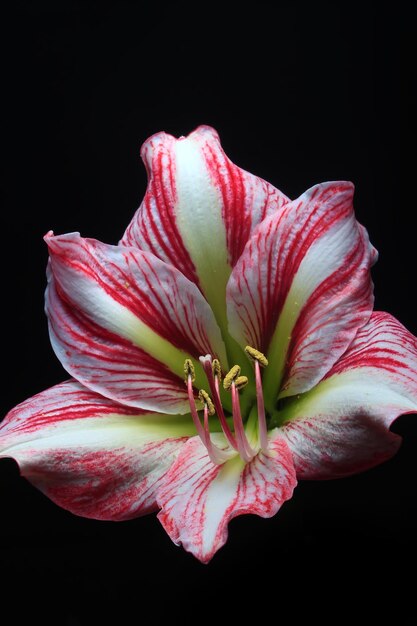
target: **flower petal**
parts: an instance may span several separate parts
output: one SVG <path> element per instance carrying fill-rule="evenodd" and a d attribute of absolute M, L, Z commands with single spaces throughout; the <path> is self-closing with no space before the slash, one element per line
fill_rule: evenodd
<path fill-rule="evenodd" d="M 277 513 L 284 501 L 291 498 L 296 482 L 296 478 L 290 451 L 285 442 L 275 432 L 270 442 L 268 453 L 260 452 L 249 464 L 245 464 L 238 456 L 222 465 L 214 465 L 209 459 L 206 449 L 199 438 L 192 438 L 183 446 L 178 457 L 163 480 L 157 494 L 157 500 L 162 509 L 158 517 L 173 542 L 182 546 L 206 564 L 227 541 L 229 520 L 239 515 L 251 513 L 270 518 Z"/>
<path fill-rule="evenodd" d="M 112 402 L 87 389 L 75 381 L 67 381 L 43 392 L 17 406 L 4 419 L 0 427 L 0 457 L 12 457 L 19 464 L 22 475 L 60 506 L 78 515 L 97 519 L 114 520 L 131 519 L 156 509 L 155 493 L 163 476 L 175 458 L 181 446 L 195 430 L 189 417 L 148 414 Z"/>
<path fill-rule="evenodd" d="M 371 314 L 373 303 L 372 283 L 369 270 L 376 258 L 376 253 L 370 244 L 365 230 L 356 221 L 352 207 L 353 184 L 344 182 L 333 182 L 317 185 L 306 192 L 297 200 L 287 204 L 282 211 L 265 219 L 248 243 L 232 274 L 227 288 L 229 327 L 231 333 L 238 342 L 249 344 L 267 354 L 270 365 L 265 372 L 264 383 L 266 394 L 273 403 L 280 388 L 282 397 L 307 391 L 322 378 L 349 345 L 359 328 L 365 324 Z"/>
<path fill-rule="evenodd" d="M 220 323 L 225 321 L 225 307 L 224 296 L 227 279 L 254 227 L 268 215 L 277 211 L 288 199 L 270 184 L 234 165 L 223 152 L 217 132 L 208 126 L 201 126 L 188 136 L 177 139 L 163 132 L 150 137 L 142 146 L 141 153 L 149 175 L 148 188 L 144 199 L 120 243 L 150 251 L 163 260 L 175 266 L 186 276 L 200 287 L 214 311 Z"/>
<path fill-rule="evenodd" d="M 285 419 L 290 420 L 281 429 L 293 453 L 298 478 L 333 478 L 358 472 L 378 464 L 395 454 L 402 439 L 387 429 L 400 414 L 417 412 L 417 340 L 394 318 L 386 313 L 375 312 L 366 326 L 360 330 L 351 346 L 322 382 L 313 390 L 291 403 L 284 412 Z"/>
<path fill-rule="evenodd" d="M 225 350 L 218 327 L 209 306 L 195 285 L 188 280 L 177 270 L 148 253 L 133 248 L 109 246 L 94 240 L 82 238 L 76 233 L 54 237 L 50 235 L 46 237 L 51 257 L 51 268 L 46 298 L 46 304 L 52 345 L 63 366 L 78 380 L 90 388 L 114 400 L 141 408 L 172 413 L 189 412 L 187 395 L 183 380 L 183 360 L 191 355 L 197 360 L 202 353 L 218 354 L 220 358 L 226 360 Z"/>

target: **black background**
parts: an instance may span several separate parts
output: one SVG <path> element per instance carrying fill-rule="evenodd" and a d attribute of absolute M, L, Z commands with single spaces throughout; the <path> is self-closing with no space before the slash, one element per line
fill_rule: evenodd
<path fill-rule="evenodd" d="M 390 311 L 417 335 L 414 214 L 415 208 L 412 119 L 415 115 L 414 20 L 400 2 L 389 10 L 378 3 L 255 3 L 226 11 L 226 5 L 207 3 L 201 5 L 112 2 L 14 2 L 14 10 L 2 13 L 2 149 L 2 301 L 3 413 L 27 397 L 66 378 L 49 345 L 43 309 L 44 273 L 47 256 L 42 237 L 49 228 L 58 233 L 73 231 L 111 243 L 116 243 L 144 194 L 147 179 L 139 158 L 139 146 L 149 135 L 162 129 L 181 136 L 202 122 L 215 126 L 232 161 L 268 180 L 293 198 L 318 181 L 350 178 L 356 185 L 355 205 L 359 220 L 366 225 L 381 257 L 374 271 L 377 308 Z M 275 623 L 309 618 L 337 624 L 350 613 L 358 623 L 375 623 L 395 614 L 394 624 L 416 624 L 414 577 L 417 541 L 416 472 L 417 429 L 414 415 L 400 418 L 393 429 L 404 436 L 403 448 L 392 461 L 361 475 L 334 482 L 302 483 L 291 500 L 271 521 L 247 516 L 231 522 L 229 542 L 206 567 L 172 544 L 153 516 L 119 524 L 80 519 L 58 508 L 20 477 L 13 460 L 0 461 L 2 614 L 12 607 L 17 625 L 23 616 L 60 626 L 141 623 L 150 616 L 155 624 L 171 620 L 198 624 L 202 615 L 218 621 L 248 619 L 250 614 Z M 217 602 L 221 595 L 226 600 L 223 610 Z"/>

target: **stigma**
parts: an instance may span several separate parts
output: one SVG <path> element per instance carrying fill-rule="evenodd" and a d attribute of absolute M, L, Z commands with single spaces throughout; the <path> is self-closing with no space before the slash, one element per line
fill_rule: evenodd
<path fill-rule="evenodd" d="M 249 359 L 253 362 L 256 388 L 257 414 L 257 434 L 256 443 L 253 442 L 253 437 L 249 440 L 245 427 L 241 411 L 239 392 L 250 382 L 246 376 L 241 375 L 241 369 L 239 365 L 234 365 L 226 374 L 222 381 L 222 368 L 218 359 L 212 359 L 211 355 L 206 355 L 199 358 L 207 379 L 209 392 L 204 389 L 199 389 L 198 398 L 203 406 L 203 417 L 201 421 L 194 394 L 195 369 L 191 359 L 186 359 L 184 366 L 184 372 L 192 418 L 199 436 L 206 448 L 211 461 L 216 464 L 221 464 L 234 456 L 239 455 L 244 462 L 248 463 L 258 454 L 259 450 L 267 451 L 268 445 L 268 437 L 262 385 L 261 368 L 268 366 L 268 361 L 262 353 L 253 347 L 246 346 L 245 351 Z M 227 444 L 222 447 L 213 442 L 210 432 L 209 417 L 216 415 Z M 230 392 L 232 403 L 232 417 L 227 420 L 221 401 L 220 387 L 221 383 L 224 390 Z M 229 425 L 229 421 L 233 423 L 233 429 Z"/>

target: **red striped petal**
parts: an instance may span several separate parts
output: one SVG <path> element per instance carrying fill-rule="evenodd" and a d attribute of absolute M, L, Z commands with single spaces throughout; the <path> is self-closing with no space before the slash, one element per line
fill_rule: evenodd
<path fill-rule="evenodd" d="M 394 318 L 386 313 L 375 312 L 366 326 L 361 329 L 348 350 L 316 388 L 292 403 L 284 412 L 285 419 L 289 420 L 281 430 L 293 452 L 298 478 L 333 478 L 358 472 L 383 462 L 395 454 L 402 440 L 399 436 L 389 431 L 389 427 L 400 414 L 417 412 L 417 340 Z"/>
<path fill-rule="evenodd" d="M 194 432 L 191 419 L 157 414 L 149 414 L 117 404 L 90 391 L 75 381 L 67 381 L 43 392 L 19 405 L 10 412 L 0 426 L 0 457 L 13 457 L 19 465 L 22 475 L 60 506 L 78 515 L 97 519 L 112 520 L 130 519 L 153 511 L 156 507 L 155 493 L 164 475 L 188 436 Z"/>
<path fill-rule="evenodd" d="M 285 442 L 277 434 L 271 439 L 268 453 L 260 452 L 249 464 L 244 464 L 238 456 L 222 465 L 215 465 L 210 461 L 206 449 L 199 438 L 192 438 L 182 448 L 178 457 L 163 480 L 157 495 L 158 503 L 162 509 L 158 517 L 173 542 L 182 546 L 206 564 L 227 541 L 229 521 L 239 515 L 252 513 L 264 517 L 270 517 L 276 514 L 283 503 L 291 497 L 296 483 L 295 473 L 290 451 Z"/>
<path fill-rule="evenodd" d="M 149 180 L 145 198 L 126 231 L 121 243 L 150 251 L 163 260 L 175 266 L 192 281 L 199 285 L 220 319 L 224 316 L 224 292 L 227 279 L 253 229 L 268 215 L 274 212 L 289 200 L 270 184 L 234 165 L 223 152 L 217 132 L 208 126 L 201 126 L 186 137 L 176 138 L 165 133 L 159 133 L 149 138 L 142 147 L 141 154 L 148 172 Z"/>
<path fill-rule="evenodd" d="M 49 320 L 51 341 L 57 355 L 64 366 L 75 378 L 90 388 L 112 399 L 145 409 L 174 413 L 189 411 L 187 395 L 183 380 L 183 365 L 185 357 L 192 356 L 197 360 L 200 354 L 216 353 L 226 358 L 219 330 L 210 309 L 198 289 L 177 270 L 162 262 L 150 253 L 126 247 L 107 246 L 97 241 L 81 238 L 77 233 L 57 237 L 47 236 L 51 259 L 50 279 L 46 297 L 46 308 Z"/>
<path fill-rule="evenodd" d="M 322 378 L 349 345 L 358 330 L 369 319 L 373 304 L 372 283 L 369 270 L 377 255 L 370 244 L 365 230 L 356 221 L 352 207 L 353 185 L 343 182 L 317 184 L 297 200 L 287 204 L 281 212 L 269 217 L 262 223 L 248 243 L 232 274 L 227 288 L 229 328 L 232 335 L 241 343 L 252 345 L 268 355 L 270 365 L 265 372 L 264 385 L 269 401 L 273 403 L 280 386 L 282 397 L 307 391 Z"/>

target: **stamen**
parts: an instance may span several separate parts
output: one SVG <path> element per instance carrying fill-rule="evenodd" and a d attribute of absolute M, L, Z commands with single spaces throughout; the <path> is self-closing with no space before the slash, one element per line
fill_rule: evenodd
<path fill-rule="evenodd" d="M 225 390 L 229 390 L 232 384 L 235 380 L 237 378 L 240 376 L 241 369 L 239 365 L 234 365 L 226 375 L 223 382 L 223 386 Z"/>
<path fill-rule="evenodd" d="M 187 389 L 192 418 L 196 428 L 198 435 L 204 440 L 204 431 L 199 418 L 194 397 L 193 382 L 191 373 L 189 373 L 186 381 L 187 385 Z M 184 369 L 185 371 L 185 364 Z"/>
<path fill-rule="evenodd" d="M 232 414 L 234 433 L 232 433 L 225 417 L 222 405 L 220 392 L 221 372 L 220 362 L 216 359 L 212 360 L 210 354 L 199 358 L 208 380 L 212 397 L 202 388 L 199 392 L 199 398 L 204 406 L 204 415 L 202 424 L 197 410 L 194 395 L 193 383 L 195 378 L 195 369 L 191 360 L 187 359 L 184 364 L 184 370 L 192 417 L 199 435 L 213 463 L 220 464 L 230 458 L 231 448 L 225 450 L 214 444 L 210 435 L 209 424 L 209 416 L 217 413 L 223 432 L 230 446 L 238 452 L 242 460 L 247 463 L 253 459 L 256 453 L 250 444 L 246 433 L 240 407 L 239 390 L 244 388 L 248 383 L 248 378 L 241 375 L 241 367 L 235 364 L 226 375 L 223 381 L 224 390 L 230 390 L 232 398 Z M 264 355 L 257 350 L 247 347 L 246 351 L 248 355 L 254 362 L 255 367 L 259 426 L 258 431 L 262 449 L 266 449 L 268 444 L 265 412 L 262 391 L 260 371 L 260 365 L 266 366 L 268 362 Z"/>
<path fill-rule="evenodd" d="M 237 451 L 237 446 L 235 438 L 230 429 L 225 417 L 221 401 L 219 385 L 220 376 L 215 373 L 215 369 L 217 372 L 217 367 L 214 362 L 218 362 L 220 374 L 221 376 L 221 369 L 219 361 L 215 358 L 212 362 L 210 354 L 199 358 L 206 374 L 216 411 L 218 417 L 224 434 L 230 445 Z"/>
<path fill-rule="evenodd" d="M 195 370 L 194 365 L 191 359 L 186 359 L 184 363 L 185 384 L 186 383 L 187 385 L 189 376 L 191 376 L 191 379 L 193 383 L 195 380 Z"/>
<path fill-rule="evenodd" d="M 204 406 L 204 433 L 205 437 L 203 441 L 207 449 L 207 451 L 212 462 L 219 465 L 225 462 L 229 457 L 227 451 L 221 449 L 213 443 L 210 436 L 209 427 L 209 409 L 207 403 Z"/>
<path fill-rule="evenodd" d="M 265 452 L 268 448 L 268 437 L 264 401 L 260 368 L 260 366 L 266 367 L 268 365 L 268 361 L 264 355 L 259 351 L 249 346 L 245 346 L 245 351 L 254 364 L 256 383 L 257 406 L 258 412 L 258 431 L 261 448 Z"/>
<path fill-rule="evenodd" d="M 199 397 L 200 401 L 206 405 L 208 409 L 208 414 L 211 416 L 215 414 L 215 408 L 213 403 L 208 393 L 203 389 L 202 388 L 199 392 Z"/>
<path fill-rule="evenodd" d="M 243 423 L 240 407 L 239 396 L 239 392 L 234 381 L 232 381 L 231 386 L 232 401 L 233 421 L 238 451 L 242 459 L 246 462 L 250 462 L 255 455 L 255 453 L 252 449 L 247 439 Z"/>
<path fill-rule="evenodd" d="M 221 381 L 222 376 L 221 367 L 220 363 L 218 359 L 213 359 L 212 364 L 212 370 L 214 377 L 216 377 Z"/>
<path fill-rule="evenodd" d="M 245 351 L 247 355 L 252 361 L 260 363 L 261 366 L 266 367 L 268 366 L 268 361 L 264 354 L 259 351 L 256 349 L 250 346 L 246 346 Z"/>
<path fill-rule="evenodd" d="M 238 376 L 234 381 L 236 388 L 239 390 L 243 389 L 248 383 L 248 378 L 245 376 Z"/>
<path fill-rule="evenodd" d="M 187 388 L 192 418 L 198 434 L 206 448 L 212 462 L 216 464 L 221 464 L 229 458 L 227 451 L 222 450 L 212 443 L 209 431 L 209 425 L 208 421 L 209 411 L 208 403 L 204 402 L 204 428 L 201 424 L 198 414 L 194 397 L 192 374 L 189 372 L 187 380 Z"/>
<path fill-rule="evenodd" d="M 264 400 L 262 386 L 262 382 L 260 368 L 260 362 L 256 360 L 255 365 L 256 388 L 257 400 L 258 415 L 259 437 L 262 451 L 266 451 L 268 448 L 268 439 L 266 417 L 265 413 Z"/>

